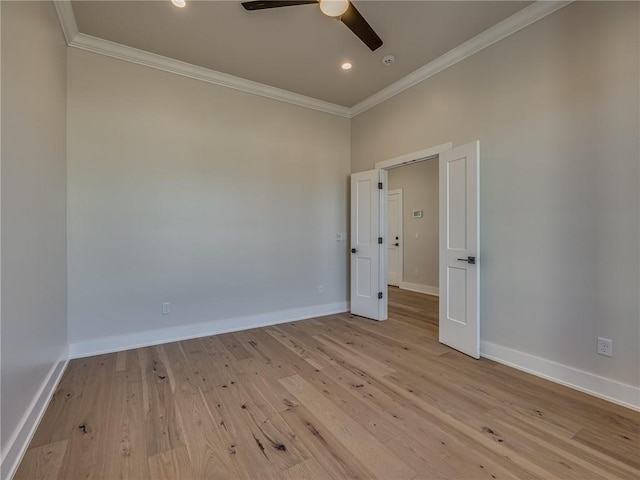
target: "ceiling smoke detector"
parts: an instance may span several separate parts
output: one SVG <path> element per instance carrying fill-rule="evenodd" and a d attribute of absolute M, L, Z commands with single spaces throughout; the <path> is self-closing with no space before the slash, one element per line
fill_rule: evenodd
<path fill-rule="evenodd" d="M 388 66 L 393 65 L 395 61 L 395 56 L 391 54 L 384 56 L 382 60 L 383 65 Z"/>

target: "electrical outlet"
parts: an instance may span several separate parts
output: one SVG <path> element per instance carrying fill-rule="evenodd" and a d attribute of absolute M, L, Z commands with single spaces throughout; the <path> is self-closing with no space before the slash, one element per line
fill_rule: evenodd
<path fill-rule="evenodd" d="M 606 338 L 598 337 L 597 342 L 597 353 L 601 355 L 612 357 L 612 340 Z"/>
<path fill-rule="evenodd" d="M 318 288 L 318 294 L 320 295 L 324 295 L 324 287 L 323 285 L 319 285 Z"/>
<path fill-rule="evenodd" d="M 419 269 L 415 269 L 414 271 L 414 275 L 415 277 L 419 277 L 420 276 L 419 273 Z"/>
<path fill-rule="evenodd" d="M 169 302 L 165 302 L 163 303 L 162 304 L 162 314 L 165 315 L 170 314 L 170 304 Z"/>

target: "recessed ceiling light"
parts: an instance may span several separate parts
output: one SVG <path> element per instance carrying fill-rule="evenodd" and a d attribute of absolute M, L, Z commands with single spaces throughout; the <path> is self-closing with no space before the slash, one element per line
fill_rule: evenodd
<path fill-rule="evenodd" d="M 341 66 L 342 69 L 345 70 L 350 70 L 352 68 L 352 64 L 348 62 L 344 62 Z"/>
<path fill-rule="evenodd" d="M 177 7 L 182 8 L 186 6 L 186 4 L 185 0 L 171 0 L 172 4 Z"/>

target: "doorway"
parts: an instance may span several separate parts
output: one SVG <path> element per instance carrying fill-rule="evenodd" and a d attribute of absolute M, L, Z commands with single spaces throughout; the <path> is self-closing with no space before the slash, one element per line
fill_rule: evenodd
<path fill-rule="evenodd" d="M 388 285 L 415 292 L 437 296 L 439 291 L 439 163 L 437 157 L 388 170 L 387 216 L 387 273 Z M 394 255 L 400 255 L 401 267 L 396 270 Z M 400 220 L 393 219 L 399 209 Z M 398 206 L 400 194 L 403 203 Z"/>
<path fill-rule="evenodd" d="M 408 322 L 418 327 L 431 338 L 438 339 L 438 326 L 439 304 L 438 292 L 439 272 L 438 267 L 439 245 L 439 193 L 438 156 L 426 160 L 402 165 L 388 170 L 387 215 L 387 248 L 388 318 L 395 321 Z"/>
<path fill-rule="evenodd" d="M 478 263 L 479 237 L 479 142 L 475 141 L 455 148 L 449 143 L 376 163 L 374 170 L 351 174 L 351 310 L 353 314 L 380 321 L 388 318 L 387 245 L 388 206 L 387 202 L 388 176 L 389 170 L 403 166 L 437 158 L 439 167 L 438 183 L 439 187 L 439 249 L 438 286 L 440 295 L 438 320 L 439 332 L 439 341 L 475 358 L 479 358 L 480 335 L 479 304 L 479 267 Z"/>

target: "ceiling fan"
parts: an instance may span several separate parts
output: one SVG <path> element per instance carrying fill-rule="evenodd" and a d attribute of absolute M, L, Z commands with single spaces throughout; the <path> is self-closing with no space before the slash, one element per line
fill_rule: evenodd
<path fill-rule="evenodd" d="M 243 2 L 242 6 L 249 11 L 310 4 L 319 4 L 320 10 L 327 16 L 338 18 L 373 52 L 384 43 L 355 7 L 349 0 L 259 0 L 252 1 Z"/>

